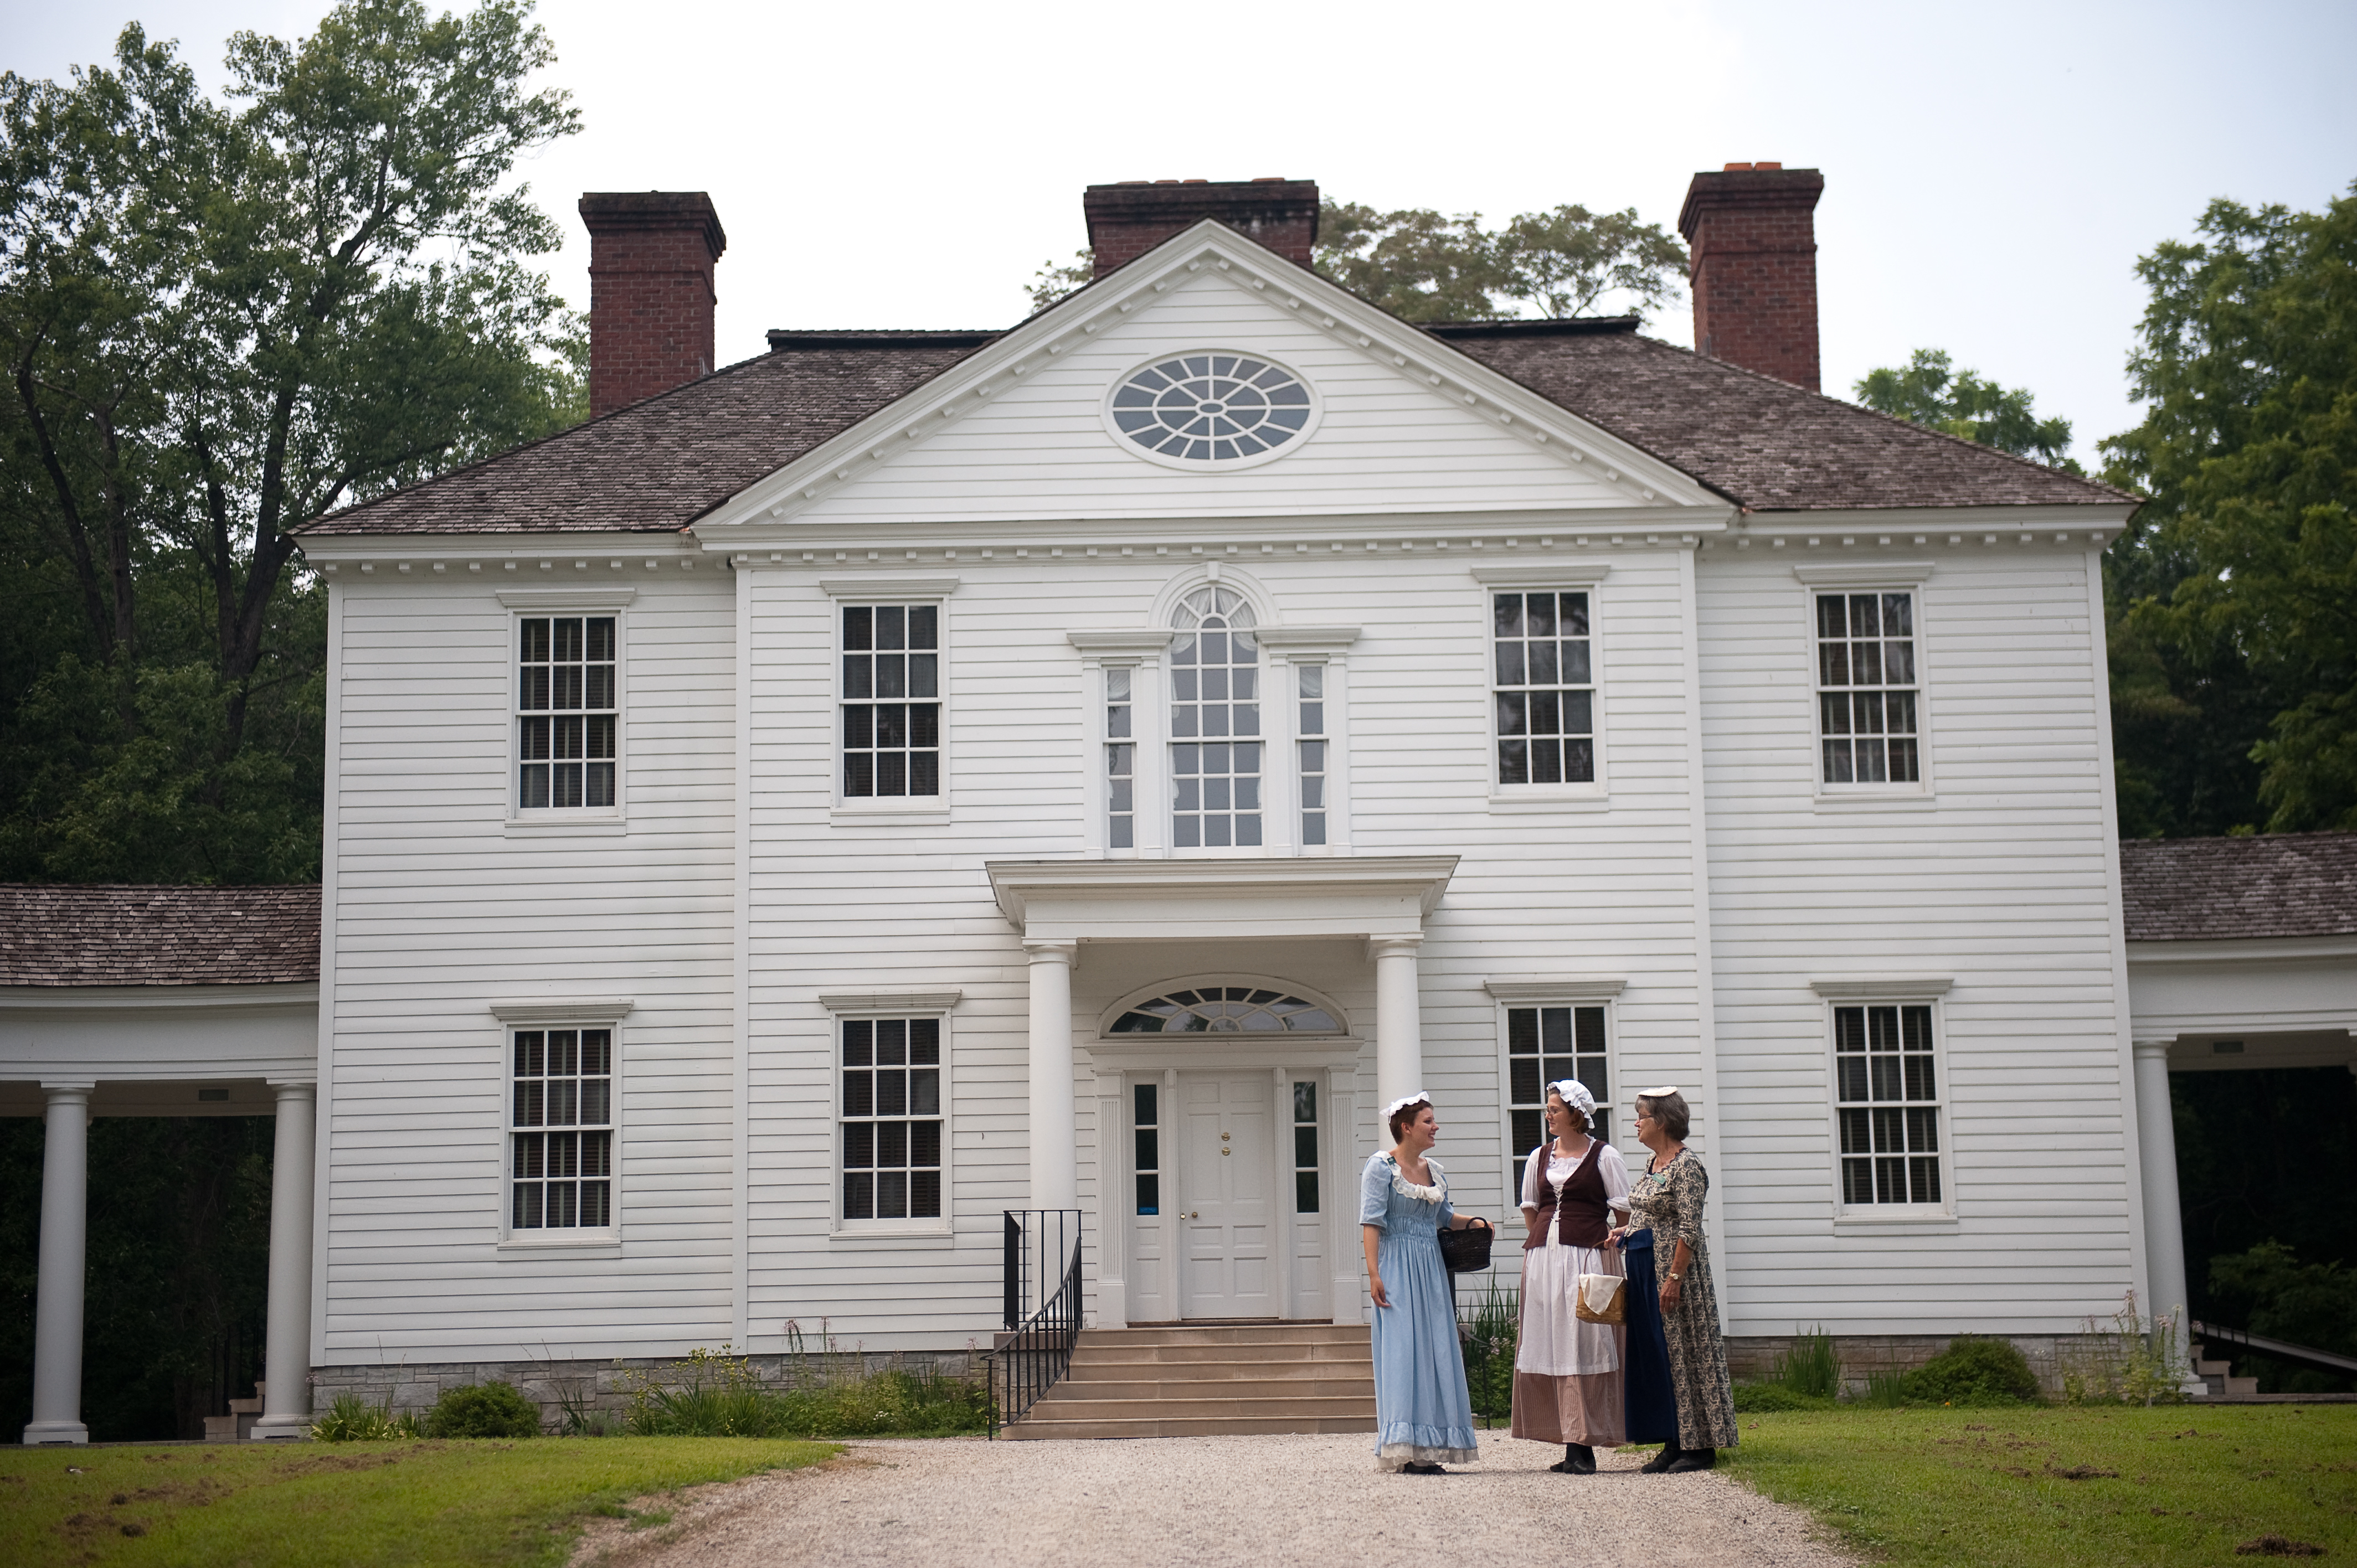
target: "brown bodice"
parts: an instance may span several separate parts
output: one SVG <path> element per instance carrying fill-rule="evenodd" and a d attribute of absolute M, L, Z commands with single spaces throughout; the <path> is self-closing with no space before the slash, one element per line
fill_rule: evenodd
<path fill-rule="evenodd" d="M 1560 1189 L 1560 1202 L 1546 1172 L 1552 1158 L 1552 1144 L 1542 1148 L 1539 1186 L 1542 1191 L 1541 1214 L 1555 1210 L 1553 1222 L 1559 1240 L 1567 1245 L 1594 1249 L 1604 1245 L 1609 1233 L 1609 1209 L 1599 1162 L 1602 1143 L 1591 1136 L 1588 1152 Z M 1525 1250 L 1543 1243 L 1525 1240 Z"/>

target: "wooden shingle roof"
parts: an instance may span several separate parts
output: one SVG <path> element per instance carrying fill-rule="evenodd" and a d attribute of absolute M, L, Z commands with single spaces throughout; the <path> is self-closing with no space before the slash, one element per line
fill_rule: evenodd
<path fill-rule="evenodd" d="M 317 885 L 217 887 L 199 886 L 0 885 L 0 986 L 99 986 L 240 984 L 317 981 L 320 972 L 321 889 Z"/>
<path fill-rule="evenodd" d="M 2130 941 L 2218 940 L 2357 934 L 2357 832 L 2190 839 L 2123 841 L 2120 850 L 2126 935 Z"/>

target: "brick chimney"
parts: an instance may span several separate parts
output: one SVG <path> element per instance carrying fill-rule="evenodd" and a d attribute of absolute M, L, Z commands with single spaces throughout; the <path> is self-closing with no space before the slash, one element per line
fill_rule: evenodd
<path fill-rule="evenodd" d="M 1785 170 L 1780 163 L 1728 163 L 1723 171 L 1695 174 L 1678 223 L 1689 244 L 1695 346 L 1698 352 L 1815 391 L 1821 390 L 1813 209 L 1822 193 L 1824 178 L 1817 169 Z"/>
<path fill-rule="evenodd" d="M 1243 181 L 1176 180 L 1132 181 L 1087 187 L 1083 208 L 1098 278 L 1204 219 L 1215 219 L 1301 266 L 1308 267 L 1317 233 L 1319 199 L 1316 182 L 1272 177 Z"/>
<path fill-rule="evenodd" d="M 591 236 L 590 397 L 593 418 L 706 375 L 715 368 L 715 267 L 726 242 L 707 192 L 585 193 L 577 209 Z"/>

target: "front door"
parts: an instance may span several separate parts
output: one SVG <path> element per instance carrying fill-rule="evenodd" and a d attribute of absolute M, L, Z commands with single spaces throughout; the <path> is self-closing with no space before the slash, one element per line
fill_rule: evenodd
<path fill-rule="evenodd" d="M 1179 1075 L 1181 1157 L 1177 1210 L 1183 1263 L 1182 1316 L 1192 1318 L 1274 1317 L 1280 1314 L 1273 1155 L 1272 1091 L 1269 1075 L 1202 1073 Z"/>

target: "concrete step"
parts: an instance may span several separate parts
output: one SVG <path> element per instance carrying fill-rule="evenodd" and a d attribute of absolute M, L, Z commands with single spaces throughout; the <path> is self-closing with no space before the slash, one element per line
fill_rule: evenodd
<path fill-rule="evenodd" d="M 1371 1367 L 1371 1357 L 1361 1355 L 1308 1358 L 1277 1360 L 1255 1359 L 1224 1359 L 1168 1360 L 1146 1358 L 1074 1358 L 1067 1376 L 1078 1378 L 1131 1377 L 1194 1378 L 1247 1377 L 1264 1379 L 1287 1379 L 1337 1375 Z"/>
<path fill-rule="evenodd" d="M 1028 1412 L 1023 1420 L 1235 1419 L 1268 1419 L 1374 1416 L 1372 1392 L 1354 1397 L 1296 1398 L 1254 1398 L 1225 1397 L 1175 1399 L 1160 1398 L 1064 1400 L 1052 1391 Z"/>
<path fill-rule="evenodd" d="M 2255 1376 L 2240 1378 L 2228 1376 L 2223 1379 L 2222 1393 L 2228 1395 L 2258 1393 L 2258 1380 Z"/>
<path fill-rule="evenodd" d="M 1183 1344 L 1321 1343 L 1371 1343 L 1371 1330 L 1364 1325 L 1256 1324 L 1207 1327 L 1180 1327 L 1105 1328 L 1083 1330 L 1080 1337 L 1082 1342 Z"/>
<path fill-rule="evenodd" d="M 1365 1360 L 1371 1359 L 1371 1347 L 1363 1340 L 1356 1345 L 1327 1342 L 1295 1342 L 1218 1344 L 1090 1343 L 1084 1337 L 1075 1348 L 1073 1360 L 1080 1365 L 1106 1361 L 1155 1361 L 1168 1364 L 1254 1362 L 1285 1363 L 1326 1360 Z"/>
<path fill-rule="evenodd" d="M 228 1402 L 230 1412 L 234 1415 L 260 1415 L 264 1411 L 265 1402 L 262 1396 L 250 1399 L 232 1399 Z"/>
<path fill-rule="evenodd" d="M 1150 1399 L 1166 1401 L 1246 1399 L 1275 1401 L 1334 1398 L 1373 1399 L 1374 1389 L 1372 1376 L 1305 1379 L 1279 1382 L 1226 1379 L 1058 1381 L 1045 1398 L 1086 1402 Z"/>
<path fill-rule="evenodd" d="M 2214 1376 L 2224 1377 L 2230 1372 L 2231 1361 L 2222 1360 L 2195 1359 L 2194 1368 L 2196 1374 L 2204 1377 Z"/>
<path fill-rule="evenodd" d="M 1372 1412 L 1361 1416 L 1304 1416 L 1191 1418 L 1180 1416 L 1129 1420 L 1043 1420 L 1030 1416 L 1001 1432 L 1002 1439 L 1034 1441 L 1124 1439 L 1212 1435 L 1322 1433 L 1330 1434 L 1368 1434 L 1377 1430 Z"/>

